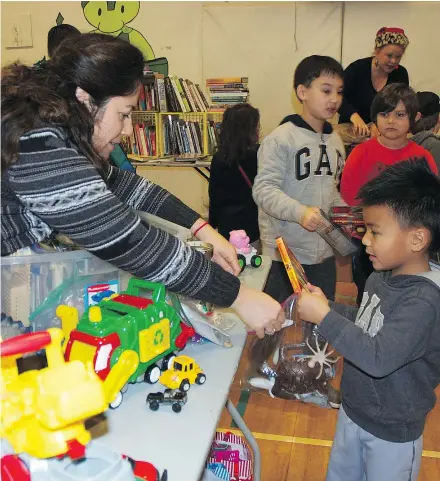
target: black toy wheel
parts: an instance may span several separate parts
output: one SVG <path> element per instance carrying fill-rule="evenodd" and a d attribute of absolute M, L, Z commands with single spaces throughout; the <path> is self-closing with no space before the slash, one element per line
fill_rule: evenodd
<path fill-rule="evenodd" d="M 158 401 L 154 401 L 156 400 L 150 402 L 149 406 L 152 411 L 157 411 L 159 409 L 159 405 Z"/>
<path fill-rule="evenodd" d="M 181 383 L 179 389 L 183 392 L 187 392 L 190 388 L 190 381 L 189 383 L 188 379 L 184 379 Z"/>
<path fill-rule="evenodd" d="M 156 365 L 153 365 L 148 367 L 145 373 L 144 377 L 144 381 L 151 384 L 158 382 L 161 372 L 160 368 Z"/>
<path fill-rule="evenodd" d="M 161 362 L 161 370 L 164 371 L 171 369 L 172 365 L 172 362 L 176 356 L 174 352 L 172 352 L 164 357 Z"/>
<path fill-rule="evenodd" d="M 176 403 L 175 402 L 172 406 L 172 410 L 176 413 L 177 413 L 181 412 L 182 408 L 180 404 Z"/>
<path fill-rule="evenodd" d="M 255 268 L 260 267 L 262 263 L 262 257 L 258 255 L 251 257 L 251 266 Z"/>
<path fill-rule="evenodd" d="M 240 254 L 238 254 L 237 257 L 239 265 L 241 270 L 242 273 L 246 266 L 246 259 L 244 255 Z"/>
<path fill-rule="evenodd" d="M 195 382 L 199 385 L 201 385 L 205 383 L 206 379 L 206 375 L 199 373 L 196 378 L 196 380 Z"/>

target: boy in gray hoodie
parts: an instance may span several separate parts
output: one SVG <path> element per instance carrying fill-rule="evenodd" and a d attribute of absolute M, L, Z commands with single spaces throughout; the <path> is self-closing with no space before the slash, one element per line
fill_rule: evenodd
<path fill-rule="evenodd" d="M 362 187 L 359 196 L 362 202 L 364 219 L 367 231 L 362 241 L 376 271 L 367 280 L 360 308 L 329 302 L 319 288 L 309 285 L 311 293 L 303 292 L 297 306 L 301 318 L 318 325 L 318 332 L 344 356 L 344 367 L 342 383 L 342 401 L 326 481 L 381 481 L 400 480 L 417 481 L 422 451 L 422 436 L 427 415 L 436 403 L 435 389 L 440 384 L 440 271 L 430 271 L 429 254 L 440 251 L 440 179 L 432 172 L 423 158 L 398 163 L 386 169 L 377 177 Z"/>
<path fill-rule="evenodd" d="M 439 174 L 440 172 L 440 139 L 439 135 L 440 129 L 440 101 L 439 96 L 432 92 L 424 91 L 422 92 L 418 92 L 417 95 L 419 106 L 419 112 L 417 115 L 416 120 L 411 129 L 412 136 L 411 140 L 423 147 L 431 153 L 438 167 Z"/>
<path fill-rule="evenodd" d="M 281 124 L 263 140 L 258 153 L 258 173 L 254 181 L 253 196 L 259 210 L 259 222 L 263 253 L 270 256 L 273 262 L 264 291 L 280 302 L 284 301 L 293 291 L 276 246 L 276 237 L 281 236 L 303 266 L 310 281 L 320 286 L 329 298 L 334 298 L 336 283 L 336 268 L 332 249 L 316 231 L 319 223 L 319 208 L 328 213 L 330 207 L 339 197 L 336 186 L 345 160 L 344 148 L 341 140 L 328 122 L 338 110 L 342 102 L 343 86 L 343 69 L 336 60 L 326 56 L 313 55 L 302 60 L 295 69 L 294 80 L 295 92 L 303 106 L 303 114 L 287 116 Z"/>

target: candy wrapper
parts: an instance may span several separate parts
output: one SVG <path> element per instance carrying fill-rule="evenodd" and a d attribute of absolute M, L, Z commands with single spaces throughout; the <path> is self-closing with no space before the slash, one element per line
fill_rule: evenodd
<path fill-rule="evenodd" d="M 329 217 L 330 221 L 342 228 L 350 236 L 361 240 L 366 231 L 365 223 L 364 222 L 361 208 L 346 206 L 333 206 L 330 210 Z"/>

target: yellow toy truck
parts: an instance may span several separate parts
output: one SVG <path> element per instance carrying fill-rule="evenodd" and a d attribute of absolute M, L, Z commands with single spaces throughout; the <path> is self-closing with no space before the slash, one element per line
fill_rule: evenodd
<path fill-rule="evenodd" d="M 201 368 L 197 365 L 193 359 L 185 355 L 179 355 L 172 360 L 170 368 L 161 374 L 159 382 L 170 389 L 179 389 L 183 392 L 190 390 L 190 385 L 195 383 L 201 385 L 205 383 L 206 377 Z"/>

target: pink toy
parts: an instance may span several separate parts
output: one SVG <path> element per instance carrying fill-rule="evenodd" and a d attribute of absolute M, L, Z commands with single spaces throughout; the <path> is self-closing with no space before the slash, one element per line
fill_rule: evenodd
<path fill-rule="evenodd" d="M 235 248 L 237 252 L 237 256 L 242 273 L 246 266 L 250 264 L 253 267 L 259 267 L 262 263 L 262 258 L 257 254 L 257 250 L 249 244 L 250 239 L 249 238 L 244 230 L 235 230 L 230 232 L 230 237 L 229 241 Z"/>
<path fill-rule="evenodd" d="M 250 240 L 245 231 L 243 230 L 235 230 L 230 232 L 230 237 L 229 241 L 236 249 L 238 253 L 247 254 L 251 252 L 252 248 L 249 242 Z"/>

